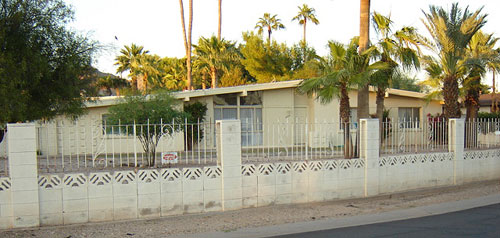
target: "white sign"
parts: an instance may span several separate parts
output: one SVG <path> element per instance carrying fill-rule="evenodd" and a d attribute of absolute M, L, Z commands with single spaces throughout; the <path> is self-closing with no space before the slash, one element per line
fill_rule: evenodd
<path fill-rule="evenodd" d="M 165 152 L 161 154 L 162 158 L 162 164 L 169 164 L 178 163 L 178 157 L 177 152 Z"/>

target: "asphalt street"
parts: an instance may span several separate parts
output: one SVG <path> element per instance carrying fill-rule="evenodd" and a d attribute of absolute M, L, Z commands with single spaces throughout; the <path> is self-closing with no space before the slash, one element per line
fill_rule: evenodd
<path fill-rule="evenodd" d="M 486 206 L 455 212 L 418 218 L 366 225 L 334 229 L 309 232 L 278 236 L 272 236 L 275 238 L 313 238 L 333 237 L 337 238 L 348 237 L 352 237 L 359 238 L 368 237 L 372 238 L 377 237 L 416 237 L 420 238 L 451 237 L 482 237 L 500 238 L 500 203 L 492 205 Z"/>

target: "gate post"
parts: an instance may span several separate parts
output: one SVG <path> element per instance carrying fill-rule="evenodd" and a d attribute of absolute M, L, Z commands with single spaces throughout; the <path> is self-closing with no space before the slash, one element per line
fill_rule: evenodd
<path fill-rule="evenodd" d="M 456 118 L 454 119 L 449 119 L 448 132 L 449 133 L 448 138 L 448 142 L 449 152 L 453 152 L 453 185 L 463 184 L 464 165 L 463 167 L 464 162 L 463 157 L 464 159 L 465 127 L 465 119 Z"/>
<path fill-rule="evenodd" d="M 222 173 L 222 207 L 223 211 L 241 209 L 242 207 L 242 185 L 241 162 L 241 124 L 240 120 L 216 120 L 217 146 L 217 162 L 220 167 L 221 165 Z"/>
<path fill-rule="evenodd" d="M 8 124 L 8 160 L 11 183 L 12 212 L 13 224 L 13 228 L 40 226 L 39 208 L 38 179 L 37 159 L 36 150 L 36 135 L 35 124 L 31 123 L 22 123 L 18 124 Z"/>
<path fill-rule="evenodd" d="M 363 159 L 365 164 L 364 169 L 364 196 L 373 196 L 379 194 L 379 168 L 378 164 L 380 147 L 379 119 L 360 119 L 360 158 L 358 159 Z"/>

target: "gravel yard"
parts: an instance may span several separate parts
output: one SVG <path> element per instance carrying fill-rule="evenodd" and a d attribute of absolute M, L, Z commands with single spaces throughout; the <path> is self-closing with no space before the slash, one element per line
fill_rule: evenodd
<path fill-rule="evenodd" d="M 490 181 L 451 187 L 444 187 L 427 190 L 421 190 L 361 199 L 343 200 L 319 203 L 313 203 L 294 205 L 280 205 L 265 207 L 245 209 L 236 211 L 173 216 L 159 219 L 87 224 L 12 230 L 0 230 L 0 237 L 4 238 L 23 237 L 62 238 L 97 237 L 148 237 L 167 237 L 174 234 L 183 234 L 222 231 L 228 232 L 247 227 L 257 227 L 338 217 L 376 213 L 393 210 L 466 199 L 500 193 L 500 181 Z"/>

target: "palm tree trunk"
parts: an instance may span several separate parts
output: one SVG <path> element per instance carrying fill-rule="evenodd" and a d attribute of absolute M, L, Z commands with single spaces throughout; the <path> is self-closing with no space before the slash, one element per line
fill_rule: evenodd
<path fill-rule="evenodd" d="M 272 31 L 270 26 L 268 26 L 268 41 L 270 44 L 271 40 L 271 35 Z"/>
<path fill-rule="evenodd" d="M 193 89 L 192 84 L 192 76 L 191 61 L 191 57 L 192 37 L 192 32 L 193 12 L 193 0 L 189 0 L 189 20 L 188 39 L 188 43 L 187 66 L 187 84 L 188 90 L 192 90 Z"/>
<path fill-rule="evenodd" d="M 341 122 L 343 126 L 344 130 L 344 158 L 352 158 L 353 154 L 352 151 L 352 145 L 350 135 L 350 107 L 349 100 L 348 91 L 345 85 L 344 85 L 342 86 L 341 87 L 340 108 L 340 110 Z"/>
<path fill-rule="evenodd" d="M 382 122 L 383 118 L 384 106 L 385 92 L 385 88 L 379 87 L 377 88 L 376 99 L 376 115 L 379 120 L 379 122 Z"/>
<path fill-rule="evenodd" d="M 303 33 L 303 37 L 304 45 L 306 45 L 306 26 L 307 20 L 308 19 L 304 18 Z"/>
<path fill-rule="evenodd" d="M 190 90 L 191 88 L 192 81 L 191 76 L 191 41 L 192 21 L 192 0 L 190 0 L 190 9 L 189 36 L 189 40 L 186 34 L 186 30 L 184 14 L 183 1 L 179 0 L 181 17 L 181 20 L 183 32 L 183 36 L 186 54 L 186 63 L 187 73 L 186 82 L 187 90 Z"/>
<path fill-rule="evenodd" d="M 453 76 L 447 76 L 444 80 L 443 86 L 444 108 L 444 113 L 446 118 L 460 118 L 461 114 L 460 107 L 460 105 L 458 101 L 459 92 L 458 83 L 457 79 Z"/>
<path fill-rule="evenodd" d="M 221 8 L 222 0 L 219 0 L 218 3 L 218 33 L 217 38 L 220 42 L 221 38 Z"/>
<path fill-rule="evenodd" d="M 215 67 L 211 67 L 211 80 L 212 78 L 211 86 L 212 88 L 216 88 L 217 86 L 217 71 Z"/>
<path fill-rule="evenodd" d="M 360 0 L 360 27 L 359 50 L 360 53 L 364 51 L 368 47 L 369 41 L 369 19 L 370 19 L 369 15 L 370 11 L 370 0 Z M 358 102 L 358 119 L 363 118 L 369 118 L 369 85 L 367 82 L 365 85 L 361 85 L 358 89 L 358 96 L 357 94 Z"/>
<path fill-rule="evenodd" d="M 495 71 L 493 71 L 492 74 L 493 74 L 492 81 L 492 95 L 490 112 L 492 112 L 493 113 L 498 111 L 498 108 L 496 96 L 496 90 L 495 75 Z"/>

